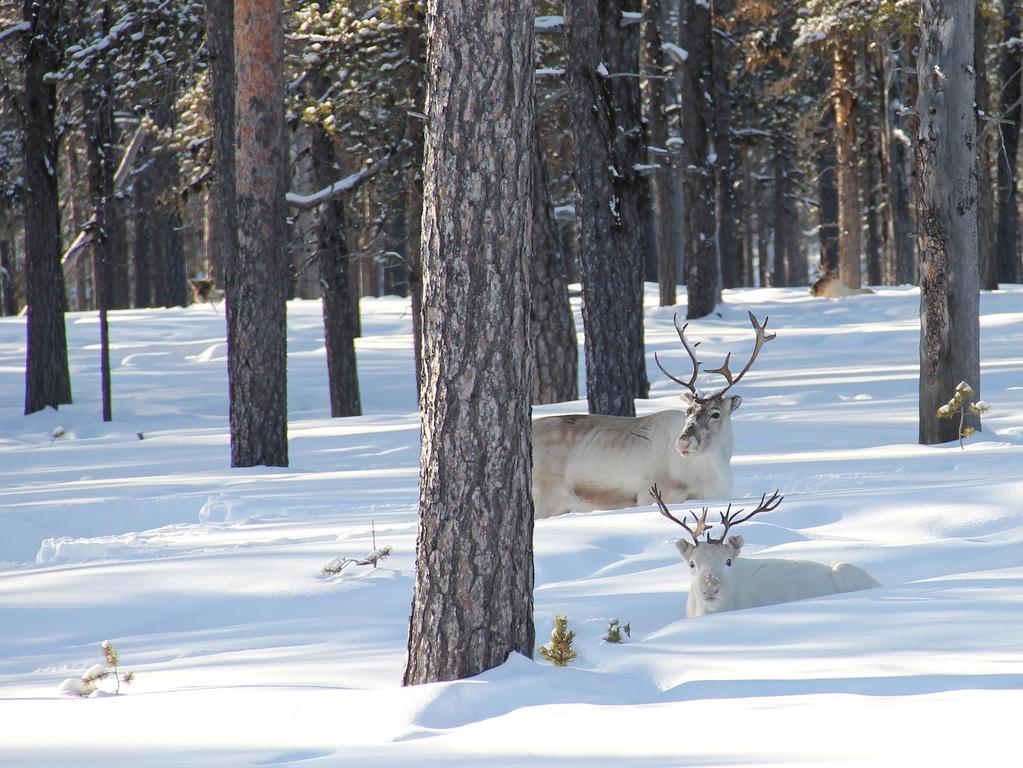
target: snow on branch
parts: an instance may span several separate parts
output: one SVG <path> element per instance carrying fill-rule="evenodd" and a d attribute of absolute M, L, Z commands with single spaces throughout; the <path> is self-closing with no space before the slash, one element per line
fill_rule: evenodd
<path fill-rule="evenodd" d="M 0 43 L 9 36 L 23 32 L 27 32 L 31 30 L 31 23 L 27 21 L 22 21 L 0 31 Z"/>
<path fill-rule="evenodd" d="M 643 19 L 643 16 L 641 12 L 634 12 L 622 11 L 622 18 L 620 21 L 620 26 L 624 28 L 631 25 L 642 23 Z"/>
<path fill-rule="evenodd" d="M 564 16 L 541 16 L 534 19 L 534 28 L 536 32 L 543 33 L 560 32 L 564 26 Z"/>
<path fill-rule="evenodd" d="M 290 205 L 300 208 L 309 208 L 318 205 L 335 196 L 352 191 L 385 167 L 388 163 L 390 156 L 389 154 L 374 165 L 369 166 L 334 183 L 316 192 L 306 195 L 290 192 L 286 194 L 286 200 Z"/>
<path fill-rule="evenodd" d="M 688 51 L 675 44 L 668 42 L 662 44 L 662 50 L 678 64 L 684 64 L 688 58 Z"/>

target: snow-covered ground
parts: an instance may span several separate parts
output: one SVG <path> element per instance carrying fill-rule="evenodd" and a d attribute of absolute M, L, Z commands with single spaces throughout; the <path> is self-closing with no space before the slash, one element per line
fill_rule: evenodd
<path fill-rule="evenodd" d="M 917 441 L 918 291 L 903 287 L 834 302 L 811 299 L 803 288 L 728 291 L 719 315 L 690 324 L 705 361 L 744 360 L 753 340 L 745 309 L 768 316 L 777 336 L 738 388 L 744 403 L 735 416 L 735 498 L 746 502 L 778 487 L 786 498 L 780 508 L 743 525 L 748 555 L 854 561 L 885 585 L 877 590 L 686 620 L 688 573 L 672 544 L 681 531 L 648 507 L 542 520 L 535 526 L 537 643 L 547 640 L 555 614 L 567 614 L 580 658 L 565 670 L 519 656 L 473 680 L 401 689 L 416 530 L 418 431 L 408 303 L 395 298 L 362 300 L 363 331 L 358 347 L 364 417 L 330 420 L 319 304 L 289 304 L 290 469 L 229 468 L 224 319 L 209 306 L 112 313 L 114 422 L 100 422 L 97 323 L 93 313 L 68 317 L 75 406 L 24 417 L 23 406 L 24 326 L 20 319 L 0 319 L 0 766 L 452 766 L 971 765 L 1013 764 L 1020 759 L 1016 723 L 1023 704 L 1023 286 L 982 296 L 982 396 L 992 407 L 983 431 L 965 446 L 920 447 Z M 672 369 L 686 370 L 669 309 L 658 308 L 649 287 L 646 340 L 653 398 L 638 405 L 642 413 L 675 406 L 678 388 L 655 369 L 653 351 Z M 98 663 L 107 638 L 137 679 L 118 696 L 81 699 L 60 694 L 61 683 Z M 333 557 L 363 557 L 372 547 L 375 542 L 394 551 L 378 568 L 351 566 L 335 577 L 320 572 Z M 632 638 L 620 646 L 601 641 L 611 616 L 631 624 Z M 536 409 L 538 413 L 579 412 L 584 401 Z"/>

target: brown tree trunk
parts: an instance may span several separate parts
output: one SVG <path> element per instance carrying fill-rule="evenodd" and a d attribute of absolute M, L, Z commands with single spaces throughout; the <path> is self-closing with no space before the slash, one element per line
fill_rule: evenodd
<path fill-rule="evenodd" d="M 661 166 L 660 170 L 647 176 L 647 182 L 650 186 L 652 201 L 648 214 L 654 232 L 652 253 L 647 255 L 654 260 L 661 306 L 670 306 L 675 304 L 675 246 L 672 221 L 671 180 L 672 168 L 666 146 L 668 135 L 668 122 L 666 108 L 666 82 L 658 77 L 640 81 L 645 109 L 645 129 L 648 154 L 647 162 Z M 643 19 L 642 65 L 644 72 L 664 76 L 666 65 L 661 28 L 664 17 L 661 0 L 643 0 Z"/>
<path fill-rule="evenodd" d="M 529 281 L 532 213 L 530 200 L 534 109 L 533 9 L 530 0 L 471 0 L 460 5 L 431 0 L 428 7 L 427 118 L 423 232 L 424 282 L 424 365 L 420 508 L 416 574 L 404 684 L 414 684 L 468 677 L 503 663 L 512 651 L 531 656 L 534 643 L 531 470 Z"/>
<path fill-rule="evenodd" d="M 289 281 L 285 236 L 286 144 L 284 117 L 284 93 L 282 0 L 234 0 L 235 101 L 235 188 L 237 195 L 237 259 L 227 281 L 228 323 L 228 356 L 232 466 L 287 466 L 286 299 Z"/>
<path fill-rule="evenodd" d="M 21 112 L 23 116 L 22 135 L 23 172 L 25 180 L 23 208 L 25 235 L 27 331 L 25 414 L 48 408 L 72 402 L 64 315 L 66 303 L 61 257 L 60 214 L 57 185 L 58 143 L 55 122 L 57 103 L 55 83 L 47 76 L 59 68 L 59 4 L 24 0 L 24 19 L 32 24 L 32 32 L 27 34 Z"/>
<path fill-rule="evenodd" d="M 642 138 L 638 84 L 634 77 L 614 75 L 634 74 L 638 65 L 638 25 L 621 26 L 622 12 L 628 9 L 621 0 L 604 0 L 596 5 L 584 0 L 569 0 L 565 7 L 570 121 L 574 138 L 573 155 L 577 193 L 576 203 L 585 336 L 587 397 L 591 413 L 635 415 L 634 398 L 648 396 L 643 347 L 643 244 L 638 188 L 645 182 L 634 168 L 641 160 Z"/>
<path fill-rule="evenodd" d="M 715 171 L 711 156 L 711 134 L 714 120 L 705 96 L 712 88 L 711 58 L 712 32 L 709 5 L 701 0 L 687 0 L 681 9 L 680 46 L 689 53 L 682 70 L 680 93 L 682 108 L 682 166 L 688 170 L 685 180 L 685 220 L 686 278 L 688 302 L 687 317 L 691 319 L 703 317 L 711 313 L 720 301 L 720 276 L 716 237 L 717 233 L 715 209 Z"/>
<path fill-rule="evenodd" d="M 976 145 L 978 249 L 981 290 L 994 290 L 998 288 L 998 265 L 997 261 L 994 201 L 995 180 L 991 165 L 991 159 L 997 146 L 997 125 L 990 122 L 991 105 L 986 54 L 987 20 L 978 5 L 975 17 L 975 37 L 974 63 L 976 74 L 977 141 Z"/>
<path fill-rule="evenodd" d="M 861 284 L 861 225 L 857 169 L 858 161 L 856 147 L 857 117 L 855 93 L 855 60 L 851 43 L 841 40 L 835 44 L 833 52 L 836 141 L 836 167 L 839 202 L 838 218 L 839 234 L 839 276 L 842 282 L 849 287 L 858 288 Z"/>
<path fill-rule="evenodd" d="M 937 419 L 936 410 L 951 398 L 959 381 L 969 382 L 979 398 L 979 304 L 975 154 L 976 119 L 974 112 L 975 88 L 973 69 L 975 0 L 921 0 L 917 112 L 921 121 L 916 151 L 918 183 L 918 248 L 921 266 L 921 326 L 920 349 L 919 436 L 920 444 L 944 443 L 958 438 L 958 419 Z M 979 416 L 967 411 L 965 425 L 980 428 Z"/>
<path fill-rule="evenodd" d="M 237 217 L 235 187 L 234 125 L 235 121 L 234 11 L 234 0 L 210 0 L 206 6 L 206 37 L 211 76 L 211 111 L 213 119 L 213 172 L 210 184 L 207 257 L 210 274 L 220 286 L 226 286 L 232 274 L 237 251 Z M 225 306 L 229 330 L 231 325 L 231 307 Z"/>
<path fill-rule="evenodd" d="M 726 27 L 732 14 L 733 0 L 711 0 L 712 26 L 712 78 L 714 111 L 713 130 L 713 139 L 716 158 L 714 162 L 717 229 L 717 241 L 721 273 L 721 285 L 725 288 L 738 287 L 740 280 L 738 242 L 736 236 L 735 163 L 732 147 L 732 91 L 729 80 L 732 40 Z"/>
<path fill-rule="evenodd" d="M 551 205 L 544 150 L 538 126 L 534 130 L 532 153 L 532 210 L 531 313 L 533 373 L 532 400 L 534 404 L 553 403 L 576 399 L 578 395 L 578 353 L 575 323 L 569 302 L 567 270 Z"/>
<path fill-rule="evenodd" d="M 1023 45 L 1020 41 L 1021 33 L 1020 14 L 1018 0 L 1002 0 L 1004 17 L 1001 71 L 1002 114 L 1000 123 L 1001 143 L 998 154 L 997 175 L 998 182 L 997 251 L 999 282 L 1018 283 L 1021 276 L 1019 241 L 1018 178 L 1018 157 L 1022 109 L 1020 101 L 1023 94 Z"/>

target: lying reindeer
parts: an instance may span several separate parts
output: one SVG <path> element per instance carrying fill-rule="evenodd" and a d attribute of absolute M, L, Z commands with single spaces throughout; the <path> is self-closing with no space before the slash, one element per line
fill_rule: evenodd
<path fill-rule="evenodd" d="M 721 367 L 708 372 L 722 375 L 728 383 L 722 390 L 705 397 L 699 396 L 695 387 L 701 364 L 695 356 L 695 346 L 685 338 L 686 326 L 679 327 L 676 315 L 675 329 L 694 366 L 691 378 L 686 382 L 669 373 L 654 355 L 658 366 L 667 376 L 687 390 L 682 397 L 686 411 L 668 410 L 636 418 L 593 414 L 542 417 L 533 421 L 533 493 L 536 518 L 544 518 L 565 513 L 630 507 L 642 504 L 649 485 L 657 483 L 672 504 L 692 499 L 729 498 L 732 488 L 731 459 L 733 448 L 731 414 L 742 404 L 739 395 L 725 395 L 750 369 L 764 344 L 776 336 L 767 332 L 750 311 L 749 316 L 757 337 L 753 353 L 745 367 L 734 377 L 729 368 L 730 353 Z"/>
<path fill-rule="evenodd" d="M 695 529 L 670 513 L 657 487 L 649 488 L 662 514 L 688 531 L 694 543 L 679 538 L 676 546 L 690 567 L 691 581 L 686 612 L 690 618 L 723 611 L 755 607 L 877 587 L 881 585 L 863 570 L 849 563 L 841 563 L 831 566 L 815 561 L 737 557 L 745 541 L 741 535 L 727 536 L 730 529 L 760 513 L 776 509 L 783 499 L 776 491 L 768 500 L 765 493 L 756 509 L 740 517 L 744 510 L 732 511 L 730 503 L 726 512 L 719 512 L 723 529 L 719 538 L 711 538 L 706 520 L 708 510 L 704 508 L 698 520 L 693 514 Z"/>
<path fill-rule="evenodd" d="M 875 294 L 871 288 L 853 288 L 846 285 L 841 281 L 837 273 L 830 271 L 826 271 L 811 285 L 810 292 L 812 296 L 826 298 L 839 298 L 863 294 Z"/>

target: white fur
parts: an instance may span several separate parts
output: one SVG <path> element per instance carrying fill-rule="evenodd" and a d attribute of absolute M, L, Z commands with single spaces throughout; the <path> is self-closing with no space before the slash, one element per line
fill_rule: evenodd
<path fill-rule="evenodd" d="M 696 424 L 696 411 L 690 398 L 683 398 L 691 406 L 688 411 L 664 411 L 641 417 L 625 417 L 590 415 L 545 417 L 533 421 L 533 494 L 537 519 L 565 513 L 630 507 L 648 503 L 650 487 L 656 482 L 666 503 L 678 503 L 691 499 L 721 499 L 731 496 L 732 476 L 730 464 L 733 446 L 730 416 L 742 400 L 733 395 L 705 408 L 715 408 L 721 413 L 711 429 Z M 684 430 L 688 430 L 691 436 L 683 437 Z"/>
<path fill-rule="evenodd" d="M 697 545 L 686 539 L 680 539 L 676 545 L 690 568 L 691 581 L 687 606 L 687 617 L 694 617 L 724 611 L 755 607 L 877 587 L 879 583 L 863 570 L 846 562 L 831 566 L 814 561 L 767 558 L 739 558 L 743 541 L 742 536 L 732 536 L 723 544 L 702 541 Z"/>

